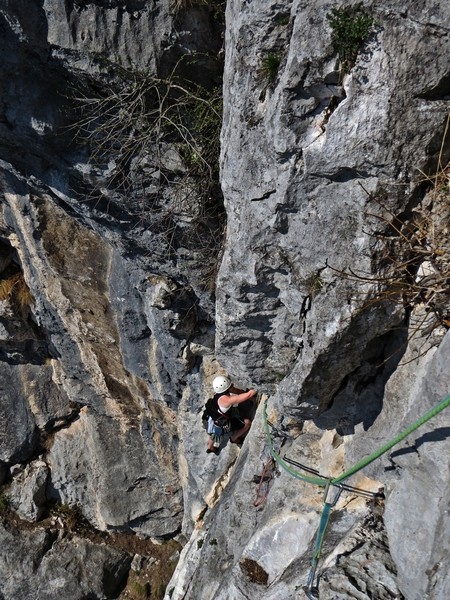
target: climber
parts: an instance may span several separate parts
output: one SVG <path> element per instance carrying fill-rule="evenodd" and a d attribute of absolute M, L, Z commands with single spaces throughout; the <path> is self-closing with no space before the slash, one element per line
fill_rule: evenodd
<path fill-rule="evenodd" d="M 213 381 L 213 388 L 215 395 L 206 404 L 204 413 L 204 417 L 208 418 L 208 431 L 209 435 L 208 442 L 207 453 L 219 453 L 220 438 L 223 433 L 231 433 L 230 442 L 238 444 L 244 440 L 247 433 L 250 428 L 255 409 L 254 403 L 252 399 L 256 396 L 257 392 L 252 389 L 246 392 L 234 386 L 228 377 L 222 376 L 217 376 Z"/>

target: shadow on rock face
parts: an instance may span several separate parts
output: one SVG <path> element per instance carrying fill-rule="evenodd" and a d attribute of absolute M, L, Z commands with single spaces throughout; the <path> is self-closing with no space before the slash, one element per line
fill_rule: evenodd
<path fill-rule="evenodd" d="M 383 407 L 384 389 L 390 377 L 395 370 L 403 355 L 402 348 L 406 347 L 407 335 L 407 329 L 400 328 L 389 332 L 371 341 L 361 353 L 361 361 L 358 367 L 343 379 L 338 390 L 334 395 L 327 410 L 322 413 L 315 423 L 320 427 L 330 429 L 335 428 L 340 435 L 349 435 L 354 433 L 356 425 L 362 422 L 365 432 L 369 429 L 380 413 Z"/>

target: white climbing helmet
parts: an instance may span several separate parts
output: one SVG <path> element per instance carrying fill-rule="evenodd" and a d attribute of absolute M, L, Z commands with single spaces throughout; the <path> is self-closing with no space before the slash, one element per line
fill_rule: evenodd
<path fill-rule="evenodd" d="M 212 385 L 215 392 L 216 393 L 222 393 L 229 389 L 231 385 L 231 382 L 227 377 L 223 376 L 217 376 L 213 381 Z"/>

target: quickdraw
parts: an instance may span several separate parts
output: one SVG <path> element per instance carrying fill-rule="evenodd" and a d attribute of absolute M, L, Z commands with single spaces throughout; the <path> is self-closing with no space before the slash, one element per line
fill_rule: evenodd
<path fill-rule="evenodd" d="M 274 474 L 275 466 L 275 461 L 271 457 L 265 464 L 263 468 L 262 473 L 259 479 L 259 483 L 255 499 L 253 503 L 255 507 L 261 506 L 266 501 Z"/>

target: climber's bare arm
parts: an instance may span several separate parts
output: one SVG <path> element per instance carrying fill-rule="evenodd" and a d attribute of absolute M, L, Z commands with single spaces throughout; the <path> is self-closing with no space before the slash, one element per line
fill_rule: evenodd
<path fill-rule="evenodd" d="M 258 393 L 253 389 L 246 392 L 235 395 L 229 396 L 222 396 L 219 401 L 220 405 L 225 408 L 238 404 L 245 402 L 253 397 Z M 233 388 L 230 390 L 233 391 Z"/>

